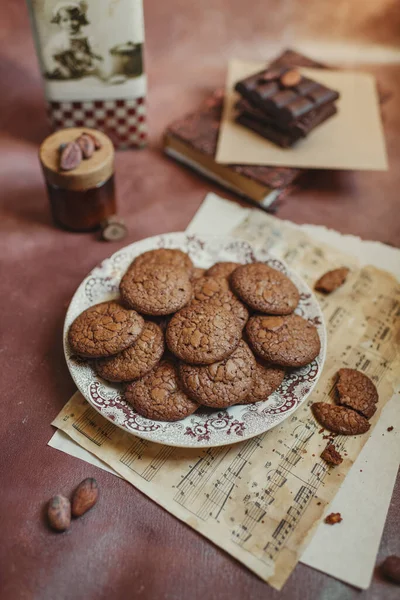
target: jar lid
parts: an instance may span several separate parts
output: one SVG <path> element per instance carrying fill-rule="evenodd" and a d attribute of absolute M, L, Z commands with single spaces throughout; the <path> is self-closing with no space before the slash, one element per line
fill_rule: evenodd
<path fill-rule="evenodd" d="M 93 188 L 110 178 L 114 171 L 114 147 L 109 137 L 101 132 L 91 128 L 68 128 L 57 131 L 45 139 L 40 146 L 39 156 L 45 178 L 48 183 L 63 189 L 78 191 Z M 82 160 L 76 168 L 68 171 L 62 170 L 60 166 L 60 146 L 75 141 L 83 133 L 93 134 L 102 146 L 94 152 L 90 158 Z"/>

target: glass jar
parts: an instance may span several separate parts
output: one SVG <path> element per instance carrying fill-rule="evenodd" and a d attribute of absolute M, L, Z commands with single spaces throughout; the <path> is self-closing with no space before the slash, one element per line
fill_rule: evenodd
<path fill-rule="evenodd" d="M 103 221 L 117 212 L 116 203 L 114 177 L 114 148 L 110 139 L 104 133 L 86 128 L 69 128 L 58 131 L 45 139 L 40 148 L 40 159 L 46 182 L 53 220 L 56 225 L 67 230 L 78 232 L 92 231 L 98 229 Z M 84 133 L 94 136 L 100 147 L 92 153 L 90 157 L 81 161 L 75 168 L 67 171 L 61 169 L 60 164 L 61 151 L 64 145 L 77 140 Z"/>

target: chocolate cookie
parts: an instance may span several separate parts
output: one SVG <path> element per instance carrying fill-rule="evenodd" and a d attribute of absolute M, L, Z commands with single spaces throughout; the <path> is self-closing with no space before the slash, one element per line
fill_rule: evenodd
<path fill-rule="evenodd" d="M 114 300 L 95 305 L 86 310 L 76 318 L 70 327 L 68 337 L 72 352 L 82 357 L 96 358 L 114 355 L 124 350 L 136 341 L 144 327 L 144 320 L 136 311 L 127 309 Z"/>
<path fill-rule="evenodd" d="M 210 300 L 215 294 L 226 292 L 230 290 L 228 280 L 221 278 L 216 278 L 203 276 L 203 277 L 197 279 L 192 283 L 193 293 L 193 299 L 198 302 Z"/>
<path fill-rule="evenodd" d="M 278 366 L 266 363 L 257 357 L 256 362 L 256 367 L 252 386 L 249 393 L 239 404 L 249 404 L 266 400 L 281 384 L 285 376 L 285 370 Z"/>
<path fill-rule="evenodd" d="M 146 321 L 143 330 L 134 344 L 119 354 L 110 358 L 106 358 L 97 360 L 95 366 L 96 371 L 102 378 L 112 382 L 132 381 L 141 377 L 153 369 L 160 360 L 163 354 L 165 345 L 163 332 L 159 326 L 152 322 Z"/>
<path fill-rule="evenodd" d="M 235 269 L 240 266 L 240 263 L 232 262 L 217 262 L 211 267 L 206 271 L 206 276 L 212 277 L 216 277 L 229 278 Z"/>
<path fill-rule="evenodd" d="M 315 402 L 311 407 L 315 418 L 322 426 L 332 432 L 344 435 L 357 435 L 362 434 L 368 431 L 370 427 L 369 421 L 353 410 L 341 406 L 337 406 L 322 402 Z"/>
<path fill-rule="evenodd" d="M 193 264 L 188 254 L 178 249 L 161 248 L 145 252 L 137 257 L 133 262 L 130 267 L 149 266 L 162 265 L 172 267 L 181 268 L 187 271 L 191 274 L 193 268 Z"/>
<path fill-rule="evenodd" d="M 228 280 L 223 278 L 203 277 L 193 282 L 193 303 L 208 301 L 212 302 L 216 306 L 223 308 L 228 311 L 233 313 L 239 320 L 243 328 L 248 320 L 249 314 L 247 309 L 243 303 L 230 291 Z"/>
<path fill-rule="evenodd" d="M 163 360 L 155 369 L 137 381 L 128 384 L 125 390 L 125 398 L 141 416 L 151 419 L 166 421 L 177 421 L 183 419 L 194 412 L 199 406 L 182 391 L 176 367 L 174 363 Z"/>
<path fill-rule="evenodd" d="M 240 341 L 242 329 L 239 321 L 231 312 L 215 306 L 210 301 L 197 304 L 192 304 L 184 308 L 173 316 L 167 328 L 166 339 L 169 349 L 182 360 L 194 364 L 209 364 L 223 359 L 234 351 Z"/>
<path fill-rule="evenodd" d="M 253 263 L 238 267 L 231 275 L 230 280 L 232 290 L 249 306 L 255 310 L 265 313 L 271 314 L 284 315 L 292 313 L 298 305 L 299 299 L 299 293 L 296 287 L 291 280 L 280 272 L 263 263 Z"/>
<path fill-rule="evenodd" d="M 368 419 L 372 417 L 376 410 L 376 405 L 378 401 L 378 394 L 375 386 L 371 379 L 361 372 L 353 369 L 341 368 L 338 372 L 338 380 L 336 386 L 338 393 L 338 404 L 345 406 L 348 408 L 355 410 Z"/>
<path fill-rule="evenodd" d="M 320 341 L 317 330 L 313 325 L 301 317 L 295 314 L 286 316 L 264 316 L 260 315 L 251 317 L 246 327 L 246 331 L 252 348 L 260 357 L 274 364 L 289 367 L 298 367 L 306 365 L 312 361 L 320 353 Z"/>
<path fill-rule="evenodd" d="M 255 359 L 247 344 L 242 340 L 234 352 L 223 360 L 204 366 L 192 365 L 181 363 L 179 371 L 184 390 L 191 398 L 200 404 L 210 407 L 223 408 L 240 403 L 248 394 L 252 384 L 256 366 Z"/>
<path fill-rule="evenodd" d="M 154 264 L 150 269 L 149 265 L 130 268 L 121 280 L 120 289 L 122 300 L 128 306 L 137 310 L 141 313 L 147 315 L 167 315 L 175 312 L 184 306 L 191 300 L 192 288 L 187 271 L 171 266 Z"/>
<path fill-rule="evenodd" d="M 190 279 L 192 282 L 204 276 L 205 272 L 205 269 L 197 267 L 193 267 Z"/>
<path fill-rule="evenodd" d="M 349 270 L 347 267 L 342 267 L 337 269 L 329 271 L 322 276 L 315 284 L 315 290 L 319 291 L 323 293 L 328 294 L 334 291 L 342 285 L 346 280 Z"/>

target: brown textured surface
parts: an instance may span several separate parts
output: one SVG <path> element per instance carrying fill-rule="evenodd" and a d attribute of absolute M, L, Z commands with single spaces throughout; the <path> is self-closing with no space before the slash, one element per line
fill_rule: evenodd
<path fill-rule="evenodd" d="M 114 355 L 122 351 L 134 343 L 144 328 L 144 320 L 136 311 L 127 309 L 116 302 L 104 302 L 91 307 L 79 315 L 71 325 L 69 330 L 68 337 L 72 351 L 80 356 L 93 358 Z"/>
<path fill-rule="evenodd" d="M 195 267 L 192 269 L 191 280 L 192 281 L 194 281 L 204 276 L 206 270 L 203 268 Z"/>
<path fill-rule="evenodd" d="M 290 279 L 278 271 L 262 263 L 253 263 L 238 267 L 231 275 L 230 280 L 233 291 L 248 305 L 255 310 L 265 313 L 279 315 L 284 315 L 292 313 L 295 309 L 299 300 L 299 294 L 297 289 Z"/>
<path fill-rule="evenodd" d="M 342 267 L 330 271 L 321 276 L 315 284 L 315 290 L 319 291 L 323 293 L 330 293 L 334 291 L 342 285 L 346 280 L 349 270 L 347 267 Z"/>
<path fill-rule="evenodd" d="M 139 414 L 150 419 L 165 421 L 178 421 L 193 413 L 198 407 L 197 403 L 190 399 L 183 391 L 180 383 L 176 365 L 169 361 L 162 361 L 155 369 L 139 380 L 127 385 L 125 391 L 125 397 L 132 405 Z"/>
<path fill-rule="evenodd" d="M 252 384 L 249 394 L 238 404 L 248 404 L 266 400 L 270 394 L 278 388 L 282 382 L 285 376 L 285 370 L 280 367 L 266 363 L 257 357 L 256 362 L 256 366 Z"/>
<path fill-rule="evenodd" d="M 342 513 L 331 513 L 325 518 L 324 522 L 329 525 L 334 525 L 339 523 L 343 520 L 341 514 Z"/>
<path fill-rule="evenodd" d="M 335 449 L 335 447 L 332 443 L 328 443 L 327 445 L 321 454 L 321 458 L 329 464 L 337 466 L 338 465 L 342 463 L 343 459 L 339 452 Z"/>
<path fill-rule="evenodd" d="M 250 341 L 250 345 L 257 355 L 271 363 L 287 367 L 300 367 L 309 363 L 320 353 L 320 342 L 317 330 L 314 326 L 298 315 L 278 316 L 266 316 L 258 315 L 250 318 L 246 327 L 246 332 Z"/>
<path fill-rule="evenodd" d="M 338 394 L 338 403 L 348 408 L 355 410 L 368 419 L 371 418 L 376 411 L 377 407 L 376 405 L 379 399 L 376 387 L 369 377 L 363 373 L 354 369 L 343 368 L 338 371 L 338 380 L 336 386 Z"/>
<path fill-rule="evenodd" d="M 245 305 L 230 291 L 227 279 L 222 277 L 201 277 L 193 282 L 193 298 L 192 302 L 195 304 L 199 302 L 211 302 L 213 306 L 222 308 L 233 314 L 239 321 L 243 329 L 249 318 L 249 312 Z"/>
<path fill-rule="evenodd" d="M 184 306 L 191 300 L 192 288 L 187 270 L 172 266 L 156 264 L 130 267 L 120 282 L 120 290 L 122 301 L 127 305 L 146 315 L 160 316 L 172 314 Z"/>
<path fill-rule="evenodd" d="M 206 276 L 213 277 L 217 277 L 228 278 L 237 267 L 240 266 L 240 263 L 230 262 L 219 262 L 210 267 L 206 272 Z"/>
<path fill-rule="evenodd" d="M 179 372 L 184 389 L 191 398 L 200 404 L 215 408 L 224 408 L 241 402 L 247 395 L 251 388 L 256 366 L 255 359 L 247 344 L 242 340 L 234 352 L 224 360 L 205 366 L 193 365 L 181 363 Z"/>
<path fill-rule="evenodd" d="M 188 254 L 178 249 L 161 248 L 145 252 L 138 256 L 132 263 L 131 267 L 136 266 L 136 267 L 145 265 L 149 266 L 164 265 L 171 267 L 183 268 L 189 272 L 193 269 L 193 264 Z"/>
<path fill-rule="evenodd" d="M 173 316 L 167 328 L 166 337 L 168 347 L 177 357 L 186 362 L 197 364 L 209 364 L 221 360 L 230 354 L 237 346 L 240 340 L 242 327 L 239 321 L 231 312 L 207 302 L 193 304 L 184 308 Z"/>
<path fill-rule="evenodd" d="M 400 585 L 400 556 L 392 555 L 386 558 L 382 564 L 380 568 L 381 571 L 384 576 L 391 581 Z"/>
<path fill-rule="evenodd" d="M 37 146 L 48 132 L 42 88 L 24 0 L 2 3 L 0 80 L 1 164 L 0 225 L 1 297 L 0 330 L 7 357 L 2 366 L 2 401 L 0 405 L 0 458 L 2 541 L 0 548 L 1 600 L 107 600 L 124 600 L 136 594 L 139 600 L 169 599 L 214 600 L 303 600 L 305 594 L 314 599 L 373 600 L 397 600 L 399 588 L 375 573 L 370 589 L 362 592 L 300 563 L 280 593 L 274 590 L 239 563 L 121 479 L 47 446 L 54 429 L 49 424 L 75 389 L 63 357 L 61 331 L 66 308 L 78 284 L 95 265 L 126 244 L 160 232 L 185 230 L 207 191 L 219 192 L 219 188 L 161 155 L 161 134 L 167 122 L 195 108 L 207 93 L 224 82 L 227 58 L 236 55 L 250 60 L 279 52 L 283 39 L 293 46 L 304 32 L 311 39 L 345 40 L 398 44 L 399 16 L 397 0 L 370 2 L 300 0 L 249 4 L 239 0 L 205 0 L 201 3 L 146 0 L 145 11 L 147 67 L 149 71 L 150 147 L 141 152 L 117 152 L 116 177 L 119 209 L 130 230 L 126 241 L 106 245 L 93 235 L 75 235 L 52 228 L 37 155 Z M 305 188 L 296 190 L 281 208 L 277 216 L 301 223 L 322 224 L 342 232 L 400 245 L 400 225 L 398 214 L 400 139 L 400 64 L 364 65 L 360 68 L 378 76 L 383 88 L 393 95 L 384 108 L 386 136 L 391 167 L 390 172 L 314 172 Z M 69 496 L 81 479 L 94 474 L 101 488 L 102 498 L 95 509 L 74 523 L 71 532 L 59 535 L 49 531 L 44 514 L 47 499 L 59 492 Z M 376 563 L 380 564 L 388 554 L 399 553 L 400 485 L 397 481 Z M 323 52 L 307 51 L 319 60 L 329 60 Z M 234 199 L 234 194 L 224 191 L 222 195 Z"/>
<path fill-rule="evenodd" d="M 160 360 L 164 350 L 164 337 L 163 332 L 160 326 L 153 322 L 147 321 L 144 325 L 143 331 L 133 345 L 114 357 L 102 359 L 96 361 L 95 368 L 98 374 L 103 378 L 109 381 L 115 382 L 130 381 L 140 378 L 154 368 Z"/>
<path fill-rule="evenodd" d="M 207 276 L 203 276 L 195 280 L 192 285 L 193 289 L 193 301 L 198 302 L 207 301 L 211 299 L 216 295 L 224 292 L 229 291 L 229 284 L 227 280 L 223 278 L 216 278 Z"/>
<path fill-rule="evenodd" d="M 353 410 L 341 406 L 337 406 L 322 402 L 312 403 L 312 410 L 317 421 L 325 428 L 332 432 L 344 435 L 357 435 L 365 433 L 369 430 L 370 425 L 364 417 Z"/>

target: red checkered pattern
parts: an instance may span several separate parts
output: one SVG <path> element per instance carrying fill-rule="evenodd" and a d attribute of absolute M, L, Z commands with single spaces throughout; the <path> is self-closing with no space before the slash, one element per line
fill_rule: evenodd
<path fill-rule="evenodd" d="M 54 129 L 58 129 L 70 127 L 88 127 L 101 130 L 111 138 L 116 148 L 122 149 L 136 147 L 143 147 L 146 143 L 147 135 L 145 99 L 141 97 L 132 99 L 97 100 L 75 102 L 49 102 L 48 109 L 50 119 Z"/>

